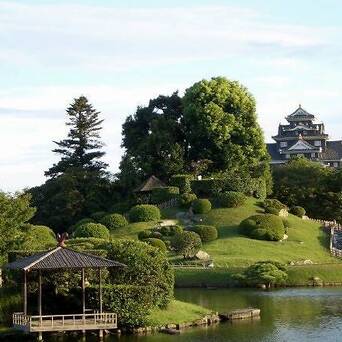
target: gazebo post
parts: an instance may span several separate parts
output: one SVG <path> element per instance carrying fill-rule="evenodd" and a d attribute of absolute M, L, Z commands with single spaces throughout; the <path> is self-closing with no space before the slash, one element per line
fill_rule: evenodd
<path fill-rule="evenodd" d="M 82 310 L 84 316 L 86 310 L 85 303 L 85 271 L 83 267 L 82 269 L 81 275 L 82 277 Z"/>
<path fill-rule="evenodd" d="M 41 270 L 39 270 L 38 279 L 39 277 L 38 284 L 38 292 L 39 290 L 38 297 L 38 313 L 40 317 L 40 324 L 42 320 L 41 315 L 42 317 L 42 279 Z"/>
<path fill-rule="evenodd" d="M 102 294 L 102 270 L 103 269 L 99 268 L 99 304 L 100 314 L 102 314 L 103 310 L 103 305 L 102 301 L 103 303 Z"/>
<path fill-rule="evenodd" d="M 24 315 L 27 315 L 27 277 L 26 270 L 24 270 L 23 277 L 23 309 Z"/>

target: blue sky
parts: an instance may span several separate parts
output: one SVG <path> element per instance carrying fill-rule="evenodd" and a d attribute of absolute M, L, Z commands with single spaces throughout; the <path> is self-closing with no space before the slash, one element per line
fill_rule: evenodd
<path fill-rule="evenodd" d="M 246 85 L 256 98 L 259 121 L 264 130 L 266 141 L 271 141 L 271 135 L 276 132 L 279 121 L 301 103 L 305 109 L 319 115 L 332 139 L 341 139 L 342 51 L 342 3 L 336 0 L 296 1 L 262 1 L 252 0 L 238 1 L 177 1 L 104 1 L 70 0 L 66 1 L 0 0 L 0 190 L 13 191 L 44 182 L 43 172 L 58 158 L 51 152 L 53 141 L 63 138 L 66 133 L 64 110 L 73 98 L 82 94 L 87 96 L 105 119 L 103 138 L 106 144 L 106 159 L 112 171 L 117 171 L 121 153 L 121 126 L 126 116 L 134 112 L 137 105 L 147 104 L 149 99 L 161 93 L 168 94 L 178 89 L 181 93 L 195 81 L 220 75 L 237 80 Z"/>

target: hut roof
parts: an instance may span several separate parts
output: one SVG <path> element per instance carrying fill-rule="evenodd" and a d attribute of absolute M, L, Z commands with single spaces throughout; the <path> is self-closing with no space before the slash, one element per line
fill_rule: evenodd
<path fill-rule="evenodd" d="M 72 250 L 64 247 L 58 246 L 52 250 L 35 254 L 15 261 L 4 266 L 4 268 L 28 271 L 33 270 L 45 270 L 68 269 L 95 268 L 112 267 L 124 267 L 125 265 L 121 263 L 89 254 Z"/>
<path fill-rule="evenodd" d="M 146 192 L 151 191 L 156 188 L 162 188 L 166 186 L 162 181 L 153 175 L 152 175 L 143 183 L 136 189 L 133 191 L 138 192 Z"/>

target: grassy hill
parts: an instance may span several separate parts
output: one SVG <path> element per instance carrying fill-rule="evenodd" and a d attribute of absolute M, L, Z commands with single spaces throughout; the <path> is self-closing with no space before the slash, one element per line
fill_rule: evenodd
<path fill-rule="evenodd" d="M 238 226 L 241 221 L 251 215 L 259 213 L 263 211 L 257 204 L 257 200 L 250 197 L 245 205 L 237 208 L 213 209 L 206 215 L 202 215 L 203 223 L 217 226 L 219 234 L 219 238 L 212 242 L 204 244 L 202 249 L 209 253 L 217 267 L 239 267 L 249 265 L 259 260 L 265 260 L 270 259 L 288 263 L 292 261 L 297 262 L 306 260 L 310 260 L 315 263 L 337 263 L 341 261 L 330 256 L 329 249 L 329 235 L 323 232 L 319 224 L 308 220 L 304 220 L 290 214 L 288 218 L 291 225 L 288 231 L 288 240 L 281 242 L 273 242 L 256 240 L 248 238 L 239 234 Z M 120 229 L 113 233 L 113 237 L 118 238 L 131 238 L 136 239 L 139 231 L 153 227 L 158 222 L 143 222 L 141 223 L 134 223 Z M 163 218 L 170 219 L 175 219 L 178 209 L 173 208 L 171 209 L 163 210 Z"/>

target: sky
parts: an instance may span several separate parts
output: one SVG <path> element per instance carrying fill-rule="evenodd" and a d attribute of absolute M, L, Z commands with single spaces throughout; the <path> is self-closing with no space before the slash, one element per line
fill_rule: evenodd
<path fill-rule="evenodd" d="M 342 2 L 338 0 L 271 0 L 244 0 L 236 1 L 222 0 L 152 1 L 58 0 L 52 1 L 14 0 L 0 1 L 0 190 L 13 192 L 45 182 L 44 171 L 60 158 L 51 152 L 55 141 L 63 139 L 67 133 L 65 109 L 75 97 L 86 95 L 105 120 L 102 138 L 105 143 L 105 160 L 110 166 L 110 171 L 117 172 L 121 154 L 121 126 L 127 116 L 134 113 L 137 106 L 148 104 L 149 99 L 161 94 L 168 95 L 177 89 L 181 94 L 196 81 L 221 76 L 240 81 L 255 96 L 259 122 L 264 131 L 266 142 L 271 142 L 283 117 L 292 112 L 301 104 L 303 108 L 317 115 L 324 122 L 331 139 L 342 139 L 342 119 Z"/>

